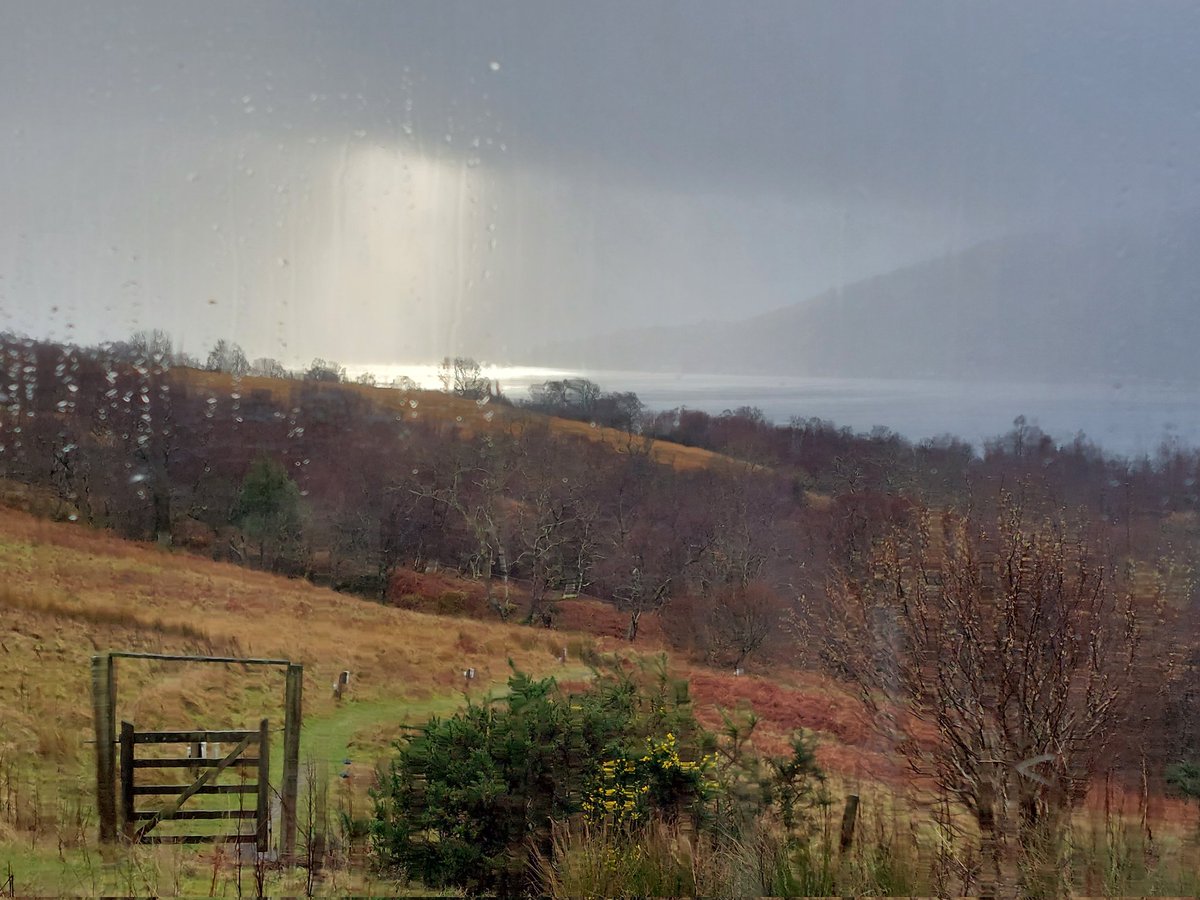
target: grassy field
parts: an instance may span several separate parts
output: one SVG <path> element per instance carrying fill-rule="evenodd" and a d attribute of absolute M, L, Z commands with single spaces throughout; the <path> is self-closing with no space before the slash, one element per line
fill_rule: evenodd
<path fill-rule="evenodd" d="M 306 778 L 335 784 L 339 803 L 355 806 L 355 816 L 368 812 L 366 790 L 375 767 L 402 726 L 452 709 L 464 700 L 463 668 L 476 668 L 473 695 L 500 689 L 508 674 L 508 661 L 527 671 L 577 680 L 587 676 L 586 666 L 559 661 L 564 635 L 499 624 L 442 618 L 385 607 L 309 585 L 117 539 L 82 527 L 48 522 L 0 508 L 0 814 L 0 885 L 11 865 L 17 892 L 93 892 L 88 878 L 101 878 L 105 890 L 128 891 L 121 879 L 153 876 L 171 884 L 183 869 L 199 871 L 201 851 L 142 851 L 117 865 L 96 865 L 89 657 L 105 650 L 281 657 L 305 664 L 305 713 L 301 760 Z M 142 728 L 254 728 L 262 716 L 281 726 L 282 675 L 273 670 L 121 659 L 117 664 L 118 717 Z M 343 669 L 353 673 L 350 693 L 338 702 L 331 685 Z M 575 637 L 569 642 L 578 653 L 589 640 Z"/>

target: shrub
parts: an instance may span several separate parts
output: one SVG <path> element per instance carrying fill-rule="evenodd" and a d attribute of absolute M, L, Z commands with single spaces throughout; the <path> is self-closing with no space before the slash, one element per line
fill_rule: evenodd
<path fill-rule="evenodd" d="M 509 679 L 509 695 L 498 703 L 470 704 L 464 711 L 445 719 L 433 719 L 398 745 L 399 755 L 375 797 L 374 846 L 383 861 L 432 888 L 450 887 L 510 894 L 524 889 L 527 879 L 528 847 L 547 844 L 550 822 L 577 812 L 577 791 L 609 739 L 619 730 L 620 711 L 564 702 L 556 694 L 553 680 L 534 681 L 519 672 Z"/>
<path fill-rule="evenodd" d="M 601 677 L 595 689 L 571 696 L 559 692 L 553 679 L 537 681 L 517 672 L 509 680 L 509 695 L 497 701 L 474 703 L 448 719 L 433 719 L 397 744 L 398 755 L 375 793 L 374 848 L 381 862 L 432 888 L 450 888 L 510 894 L 531 887 L 533 856 L 550 854 L 552 823 L 577 817 L 602 780 L 601 762 L 648 757 L 658 762 L 641 764 L 648 781 L 644 809 L 675 817 L 702 798 L 696 767 L 705 734 L 692 717 L 686 690 L 666 677 L 664 668 L 647 686 L 632 675 L 615 671 Z"/>
<path fill-rule="evenodd" d="M 660 812 L 670 821 L 688 810 L 697 810 L 718 784 L 708 777 L 716 756 L 708 754 L 695 761 L 681 758 L 676 736 L 669 731 L 663 738 L 647 738 L 644 747 L 638 752 L 621 754 L 602 762 L 582 803 L 583 810 L 593 822 L 626 825 L 646 819 L 652 809 Z"/>
<path fill-rule="evenodd" d="M 514 672 L 506 698 L 469 705 L 449 718 L 431 720 L 397 743 L 398 754 L 374 795 L 373 847 L 381 863 L 430 888 L 506 894 L 562 890 L 564 882 L 547 880 L 546 867 L 561 862 L 585 873 L 610 864 L 622 869 L 613 878 L 634 893 L 689 893 L 701 886 L 690 861 L 640 854 L 640 842 L 673 834 L 685 839 L 687 856 L 702 844 L 715 872 L 728 872 L 731 856 L 754 855 L 773 888 L 778 886 L 805 813 L 824 795 L 809 743 L 797 741 L 788 760 L 763 760 L 747 746 L 751 727 L 720 738 L 704 730 L 694 718 L 686 682 L 669 676 L 662 659 L 629 671 L 618 664 L 598 675 L 593 689 L 572 695 L 559 691 L 553 679 L 536 681 Z M 584 834 L 604 835 L 606 850 L 622 857 L 608 862 L 577 842 L 580 827 Z M 769 822 L 777 838 L 766 851 L 752 823 Z M 674 836 L 661 847 L 682 847 Z M 702 886 L 718 884 L 720 875 Z"/>

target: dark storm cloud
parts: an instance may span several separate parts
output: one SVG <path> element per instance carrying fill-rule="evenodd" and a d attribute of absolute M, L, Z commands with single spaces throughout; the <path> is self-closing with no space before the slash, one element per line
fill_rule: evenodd
<path fill-rule="evenodd" d="M 459 3 L 419 3 L 18 5 L 6 15 L 5 109 L 65 125 L 156 123 L 236 136 L 248 127 L 282 133 L 345 135 L 358 127 L 387 138 L 411 121 L 426 141 L 478 133 L 506 135 L 524 159 L 686 185 L 865 191 L 907 200 L 960 196 L 1007 206 L 1036 199 L 1055 186 L 1072 199 L 1141 187 L 1156 199 L 1179 186 L 1171 174 L 1200 140 L 1196 93 L 1200 6 L 1172 3 L 770 2 Z"/>
<path fill-rule="evenodd" d="M 451 338 L 495 352 L 518 352 L 522 338 L 687 315 L 726 316 L 790 303 L 816 291 L 1006 231 L 1037 227 L 1066 228 L 1198 204 L 1200 126 L 1195 89 L 1200 7 L 1179 3 L 733 2 L 438 3 L 8 4 L 0 32 L 0 243 L 0 315 L 36 328 L 40 308 L 64 291 L 98 294 L 123 325 L 149 319 L 157 304 L 173 326 L 207 339 L 214 330 L 240 328 L 247 339 L 316 352 L 305 324 L 311 314 L 325 322 L 339 278 L 364 277 L 350 262 L 360 206 L 338 214 L 338 177 L 358 179 L 363 149 L 416 153 L 454 168 L 479 166 L 491 187 L 474 191 L 434 179 L 459 212 L 448 234 L 464 246 L 453 272 L 428 284 L 392 272 L 397 288 L 364 300 L 357 318 L 410 324 L 408 345 L 353 338 L 332 352 L 377 356 L 398 345 L 408 354 Z M 299 266 L 291 254 L 335 257 L 333 268 L 302 270 L 286 289 L 276 266 Z M 72 312 L 82 329 L 112 322 L 80 299 Z M 201 304 L 212 294 L 231 296 L 215 325 Z M 462 308 L 438 319 L 421 312 L 448 301 Z M 490 229 L 500 235 L 494 255 L 481 251 Z M 446 295 L 450 278 L 476 286 Z"/>

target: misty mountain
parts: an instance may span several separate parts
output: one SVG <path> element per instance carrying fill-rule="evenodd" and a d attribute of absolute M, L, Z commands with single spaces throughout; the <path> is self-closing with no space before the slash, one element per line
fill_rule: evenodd
<path fill-rule="evenodd" d="M 1153 224 L 1104 229 L 1071 238 L 1040 235 L 1009 237 L 852 284 L 779 310 L 739 321 L 632 330 L 543 349 L 537 358 L 541 364 L 601 369 L 668 370 L 812 376 L 1044 380 L 1110 378 L 1200 379 L 1200 215 L 1166 217 Z"/>

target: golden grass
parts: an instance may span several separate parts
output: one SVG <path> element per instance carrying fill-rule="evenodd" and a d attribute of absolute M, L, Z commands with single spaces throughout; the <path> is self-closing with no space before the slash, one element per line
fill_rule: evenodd
<path fill-rule="evenodd" d="M 476 667 L 480 686 L 504 680 L 509 660 L 533 673 L 555 672 L 562 637 L 513 626 L 442 618 L 385 607 L 307 584 L 123 541 L 83 527 L 46 522 L 23 513 L 0 509 L 0 740 L 0 754 L 21 761 L 21 770 L 36 783 L 78 781 L 82 796 L 88 792 L 91 730 L 90 656 L 110 649 L 286 658 L 305 664 L 305 720 L 330 716 L 340 710 L 330 688 L 341 670 L 352 672 L 351 694 L 342 704 L 452 696 L 462 688 L 462 669 Z M 118 660 L 118 716 L 144 728 L 253 727 L 262 716 L 281 721 L 282 676 L 276 669 Z"/>
<path fill-rule="evenodd" d="M 110 650 L 287 658 L 305 664 L 302 763 L 333 778 L 344 769 L 353 780 L 335 780 L 338 807 L 366 816 L 372 771 L 404 724 L 453 709 L 464 697 L 463 668 L 474 667 L 479 675 L 469 686 L 475 696 L 504 682 L 511 662 L 531 674 L 577 679 L 584 674 L 575 662 L 564 666 L 557 660 L 565 635 L 494 623 L 450 619 L 386 607 L 314 586 L 121 539 L 83 526 L 52 522 L 0 507 L 0 872 L 11 863 L 22 893 L 128 893 L 133 887 L 114 883 L 95 855 L 95 826 L 90 661 L 93 654 Z M 282 672 L 275 668 L 117 659 L 118 718 L 144 729 L 253 728 L 265 716 L 277 730 L 282 724 Z M 339 702 L 331 686 L 343 669 L 352 672 L 351 693 Z M 137 848 L 121 857 L 120 869 L 142 872 L 145 853 Z M 164 892 L 194 893 L 201 888 L 193 873 L 180 884 L 173 877 Z M 212 850 L 189 850 L 171 858 L 193 868 Z M 144 781 L 173 783 L 179 777 L 168 770 L 146 770 Z M 232 864 L 227 860 L 210 866 L 228 889 Z M 365 878 L 369 871 L 360 865 L 352 877 Z M 581 646 L 591 646 L 591 638 L 575 635 Z M 148 883 L 135 891 L 154 893 Z"/>

